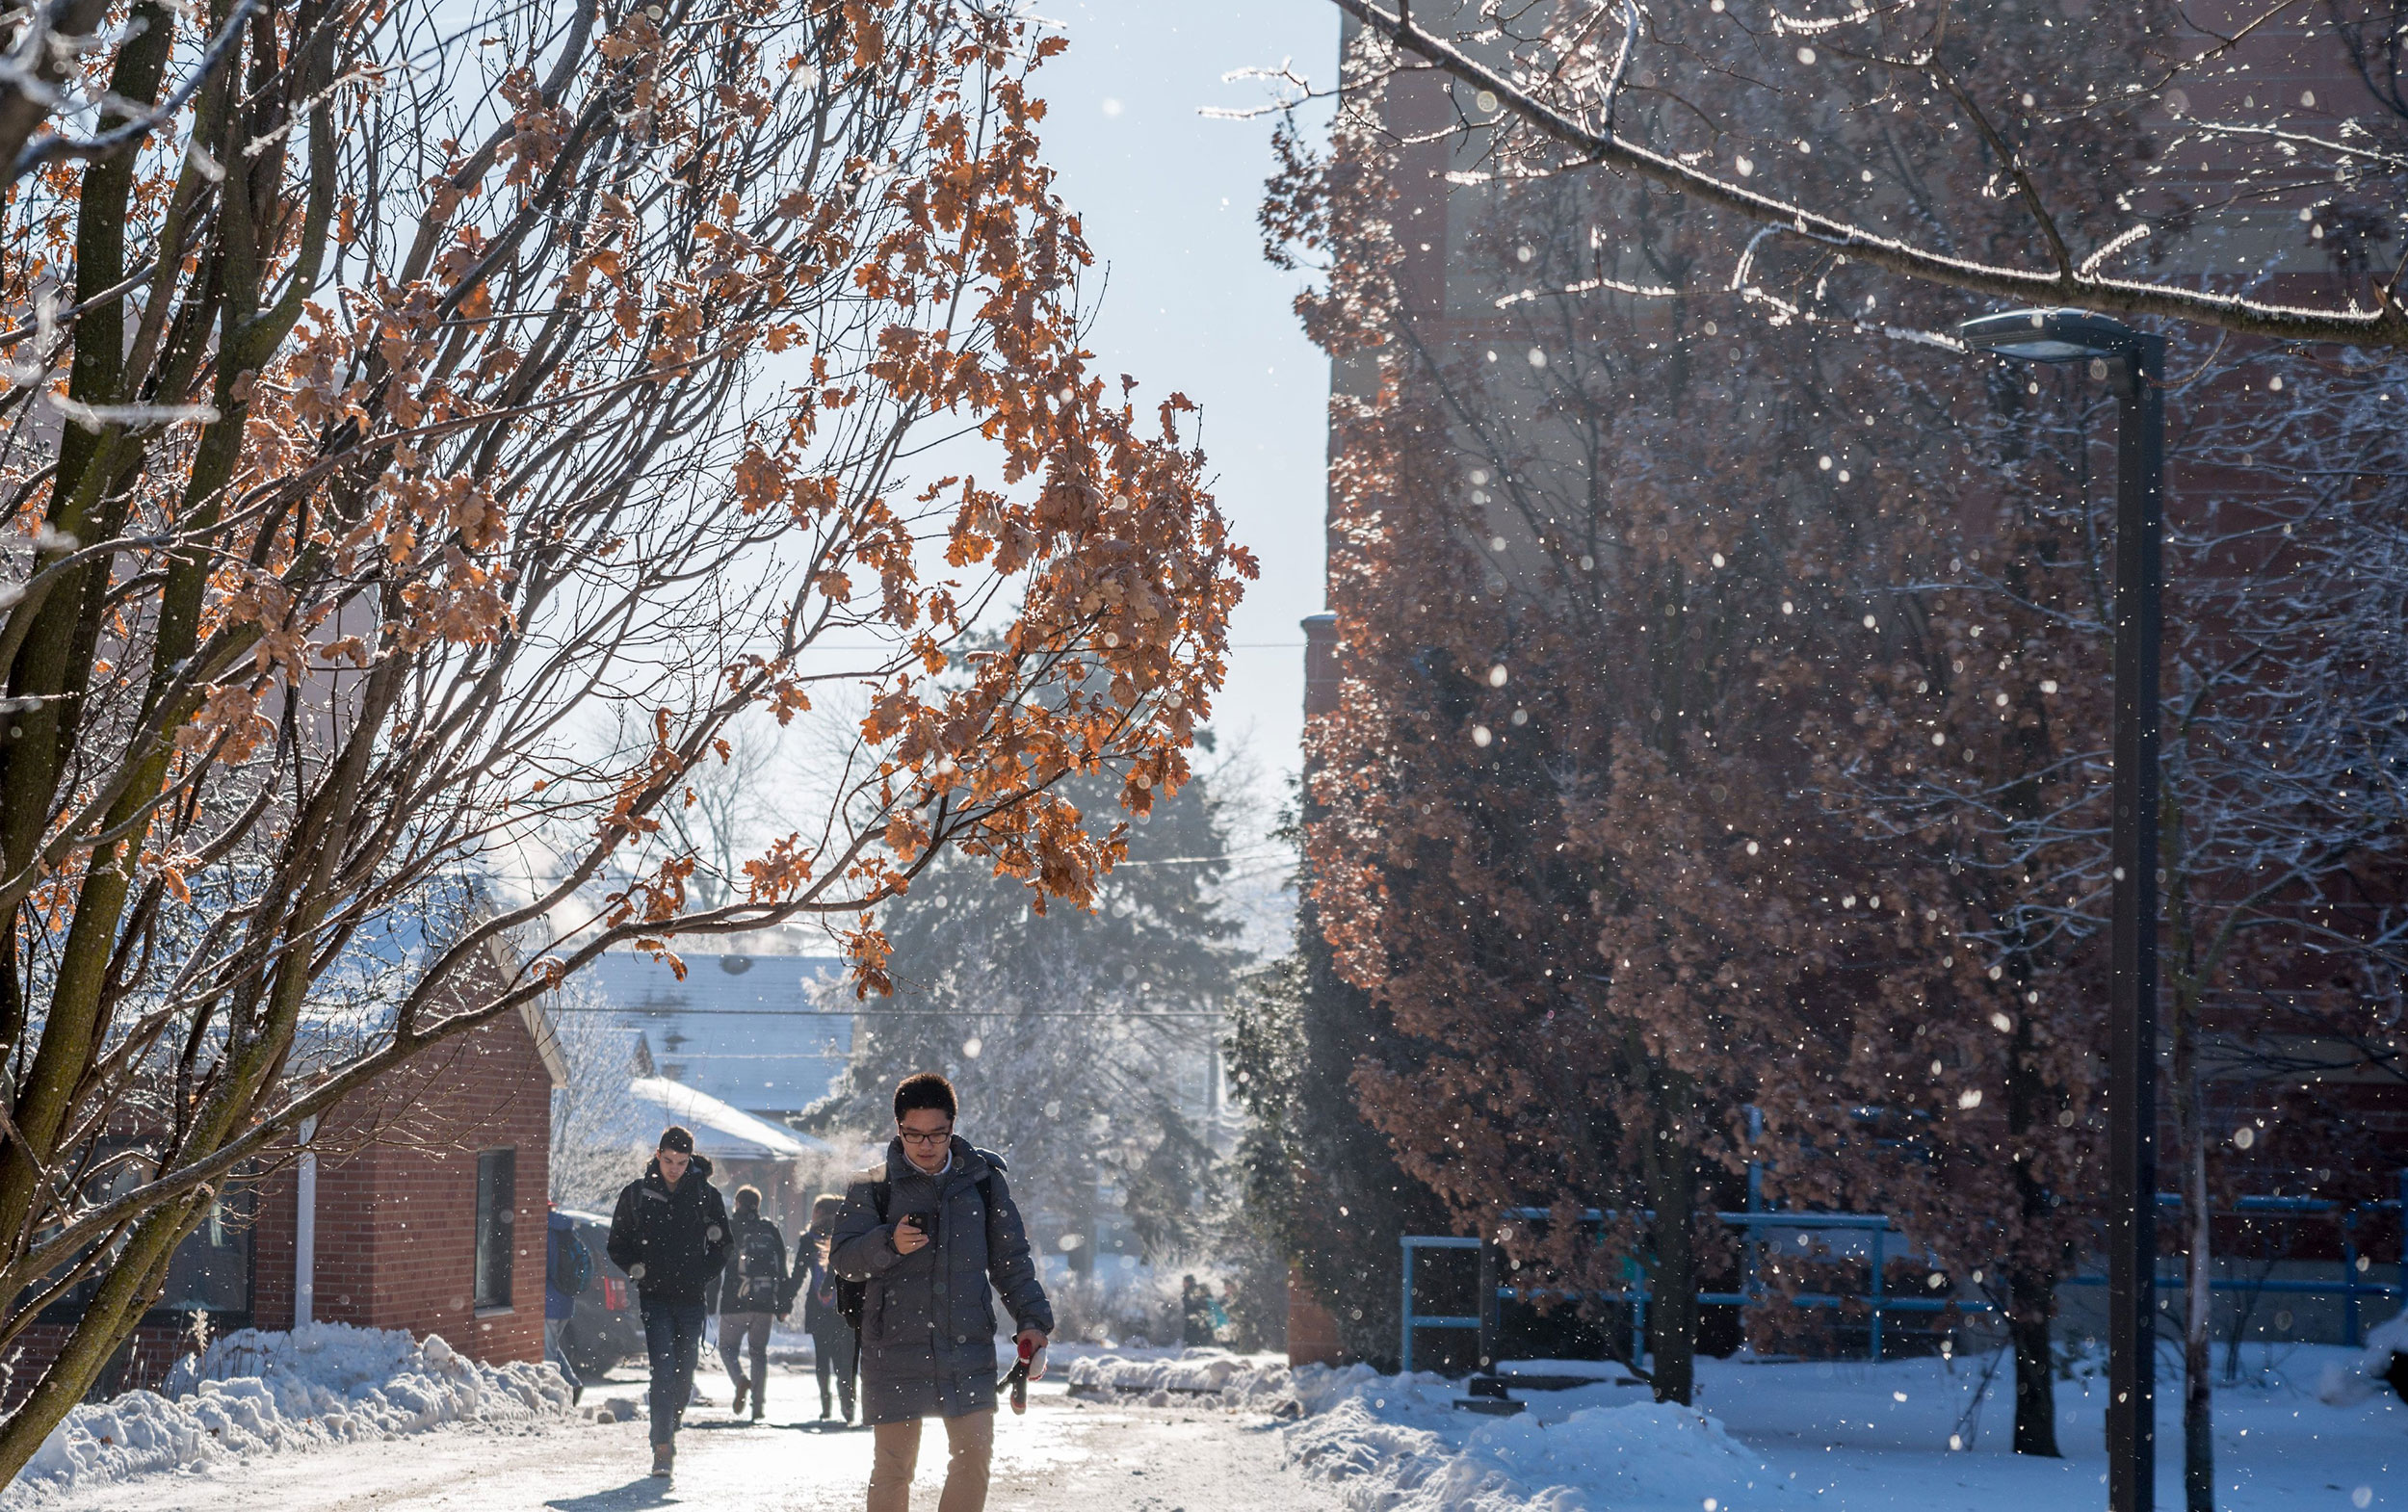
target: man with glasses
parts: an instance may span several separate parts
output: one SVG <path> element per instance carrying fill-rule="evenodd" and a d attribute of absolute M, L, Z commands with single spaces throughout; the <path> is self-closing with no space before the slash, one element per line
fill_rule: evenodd
<path fill-rule="evenodd" d="M 1042 1347 L 1055 1323 L 999 1156 L 973 1147 L 953 1133 L 958 1105 L 953 1085 L 941 1075 L 924 1072 L 903 1080 L 893 1097 L 898 1134 L 880 1167 L 853 1179 L 834 1227 L 830 1265 L 840 1279 L 861 1285 L 859 1354 L 863 1419 L 876 1432 L 867 1512 L 906 1512 L 925 1417 L 945 1419 L 950 1459 L 937 1512 L 982 1512 L 987 1489 L 996 1412 L 995 1293 L 1000 1292 L 1011 1316 L 1023 1357 Z"/>

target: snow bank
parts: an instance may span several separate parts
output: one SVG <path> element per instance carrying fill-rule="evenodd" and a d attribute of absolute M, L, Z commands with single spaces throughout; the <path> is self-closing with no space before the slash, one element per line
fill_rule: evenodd
<path fill-rule="evenodd" d="M 2385 1375 L 2392 1369 L 2394 1353 L 2408 1354 L 2408 1309 L 2367 1333 L 2365 1348 L 2352 1360 L 2330 1363 L 2322 1369 L 2316 1395 L 2330 1406 L 2347 1406 L 2363 1402 L 2390 1387 Z"/>
<path fill-rule="evenodd" d="M 1461 1387 L 1432 1375 L 1380 1376 L 1360 1366 L 1341 1371 L 1310 1367 L 1295 1373 L 1294 1395 L 1309 1416 L 1284 1431 L 1291 1460 L 1332 1483 L 1348 1512 L 1605 1512 L 1609 1509 L 1725 1507 L 1741 1497 L 1758 1505 L 1757 1486 L 1776 1496 L 1777 1477 L 1712 1418 L 1673 1404 L 1661 1404 L 1610 1385 L 1528 1395 L 1525 1414 L 1502 1419 L 1455 1411 L 1451 1404 Z"/>
<path fill-rule="evenodd" d="M 1110 1392 L 1217 1396 L 1231 1406 L 1262 1404 L 1283 1399 L 1291 1393 L 1291 1370 L 1276 1355 L 1239 1355 L 1217 1349 L 1196 1348 L 1126 1354 L 1109 1353 L 1071 1359 L 1062 1373 L 1071 1391 L 1082 1393 Z"/>
<path fill-rule="evenodd" d="M 103 1404 L 77 1406 L 50 1435 L 0 1499 L 0 1510 L 26 1506 L 39 1499 L 161 1471 L 198 1469 L 260 1453 L 406 1436 L 452 1422 L 527 1421 L 568 1414 L 569 1391 L 552 1366 L 536 1364 L 484 1365 L 458 1356 L 439 1335 L 417 1341 L 406 1333 L 320 1322 L 287 1334 L 243 1330 L 226 1336 L 174 1368 L 167 1395 L 136 1390 Z"/>
<path fill-rule="evenodd" d="M 1348 1512 L 1616 1512 L 1629 1508 L 1726 1506 L 1762 1484 L 1769 1494 L 1777 1479 L 1712 1417 L 1647 1399 L 1646 1393 L 1611 1383 L 1625 1373 L 1610 1368 L 1597 1385 L 1557 1392 L 1518 1394 L 1528 1410 L 1513 1418 L 1492 1418 L 1454 1410 L 1462 1386 L 1434 1374 L 1380 1375 L 1368 1367 L 1290 1369 L 1275 1356 L 1193 1349 L 1100 1354 L 1070 1360 L 1063 1373 L 1074 1393 L 1124 1393 L 1162 1405 L 1197 1399 L 1299 1418 L 1282 1432 L 1291 1463 L 1332 1484 Z M 1599 1368 L 1585 1363 L 1555 1373 L 1585 1374 Z"/>

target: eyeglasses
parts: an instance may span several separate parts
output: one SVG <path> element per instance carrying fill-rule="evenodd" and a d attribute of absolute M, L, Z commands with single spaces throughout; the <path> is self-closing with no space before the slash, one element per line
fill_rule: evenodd
<path fill-rule="evenodd" d="M 899 1136 L 905 1142 L 925 1147 L 939 1146 L 950 1140 L 953 1130 L 949 1127 L 929 1134 L 899 1128 Z"/>

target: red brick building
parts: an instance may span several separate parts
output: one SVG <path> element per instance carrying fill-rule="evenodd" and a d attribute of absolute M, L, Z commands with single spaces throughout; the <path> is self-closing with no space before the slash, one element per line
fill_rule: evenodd
<path fill-rule="evenodd" d="M 556 1037 L 543 1012 L 532 1006 L 433 1048 L 342 1105 L 317 1127 L 301 1150 L 284 1152 L 254 1186 L 229 1192 L 218 1212 L 179 1249 L 163 1297 L 94 1387 L 101 1395 L 162 1383 L 174 1361 L 208 1337 L 246 1327 L 281 1330 L 309 1319 L 443 1336 L 461 1354 L 494 1363 L 541 1359 L 551 1092 L 566 1079 Z M 37 1363 L 65 1342 L 73 1302 L 29 1328 L 12 1353 L 13 1380 L 31 1384 Z"/>
<path fill-rule="evenodd" d="M 252 1238 L 251 1325 L 274 1330 L 314 1320 L 441 1335 L 462 1354 L 493 1363 L 541 1358 L 551 1090 L 566 1078 L 548 1026 L 531 1009 L 432 1049 L 364 1095 L 346 1102 L 315 1132 L 305 1154 L 260 1186 Z M 300 1200 L 304 1186 L 314 1186 L 314 1212 L 304 1246 Z"/>

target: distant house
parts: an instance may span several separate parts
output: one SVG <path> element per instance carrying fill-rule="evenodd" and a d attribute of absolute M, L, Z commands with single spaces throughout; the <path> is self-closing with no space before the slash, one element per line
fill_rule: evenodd
<path fill-rule="evenodd" d="M 611 1026 L 641 1033 L 648 1075 L 635 1076 L 629 1090 L 645 1114 L 658 1114 L 640 1138 L 673 1121 L 691 1128 L 723 1192 L 749 1183 L 764 1191 L 764 1212 L 789 1229 L 800 1226 L 817 1187 L 856 1160 L 785 1122 L 826 1094 L 849 1060 L 853 1017 L 819 1008 L 813 989 L 844 969 L 835 956 L 782 952 L 783 940 L 747 938 L 746 953 L 686 953 L 682 979 L 673 966 L 645 952 L 610 952 L 581 971 L 578 1000 L 567 1011 L 602 1015 Z"/>
<path fill-rule="evenodd" d="M 582 970 L 578 980 L 612 1023 L 642 1030 L 658 1074 L 776 1125 L 824 1096 L 848 1061 L 852 1040 L 852 1016 L 819 1009 L 811 990 L 821 980 L 841 974 L 844 964 L 834 956 L 761 952 L 761 944 L 747 940 L 748 953 L 687 953 L 683 979 L 669 963 L 643 952 L 610 952 Z"/>

